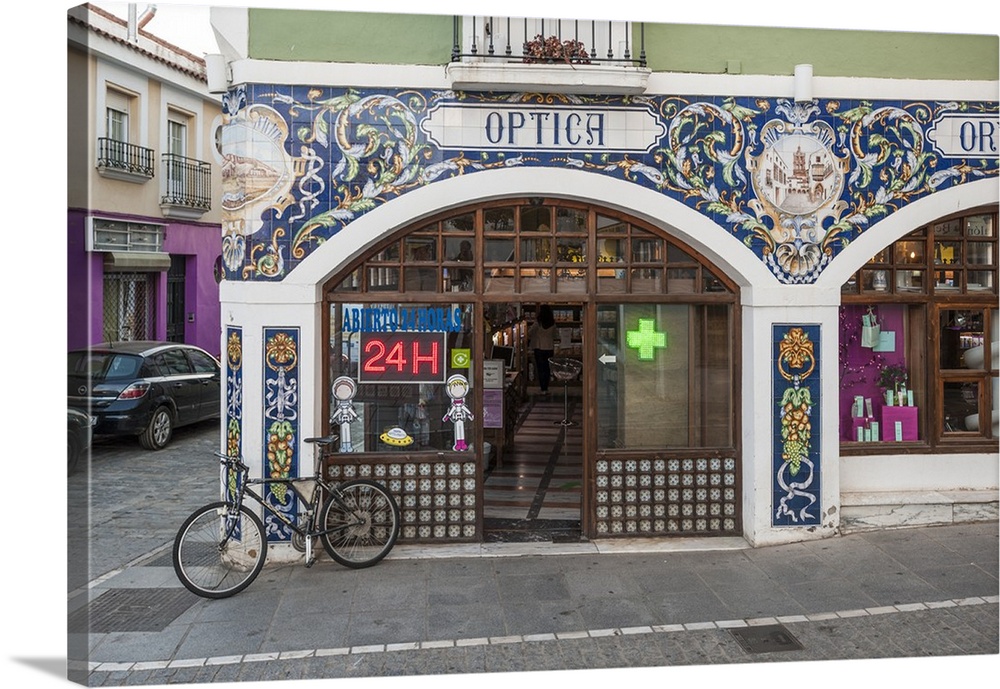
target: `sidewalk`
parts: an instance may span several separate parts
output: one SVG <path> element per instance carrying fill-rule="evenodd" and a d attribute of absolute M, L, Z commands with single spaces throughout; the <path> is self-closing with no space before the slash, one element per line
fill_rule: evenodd
<path fill-rule="evenodd" d="M 323 556 L 311 570 L 298 565 L 268 566 L 246 592 L 215 602 L 191 595 L 173 575 L 168 545 L 98 579 L 72 599 L 71 627 L 92 629 L 90 636 L 70 635 L 90 648 L 90 665 L 77 669 L 90 685 L 193 683 L 294 678 L 359 677 L 876 658 L 998 654 L 998 531 L 996 522 L 863 533 L 812 542 L 750 549 L 741 539 L 659 540 L 651 543 L 505 544 L 439 547 L 398 546 L 383 563 L 367 570 L 347 570 Z"/>

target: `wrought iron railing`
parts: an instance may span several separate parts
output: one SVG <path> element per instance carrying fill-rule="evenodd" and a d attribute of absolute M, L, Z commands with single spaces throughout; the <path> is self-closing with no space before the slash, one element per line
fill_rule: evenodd
<path fill-rule="evenodd" d="M 166 187 L 161 203 L 205 210 L 211 209 L 211 167 L 210 163 L 189 158 L 175 154 L 166 153 L 162 157 Z"/>
<path fill-rule="evenodd" d="M 453 21 L 453 36 L 452 61 L 478 61 L 493 62 L 595 64 L 601 63 L 646 66 L 644 23 L 606 21 L 473 16 L 469 17 L 454 16 Z"/>
<path fill-rule="evenodd" d="M 97 140 L 99 145 L 97 167 L 121 171 L 150 178 L 154 177 L 154 151 L 151 149 L 106 137 L 102 137 Z"/>

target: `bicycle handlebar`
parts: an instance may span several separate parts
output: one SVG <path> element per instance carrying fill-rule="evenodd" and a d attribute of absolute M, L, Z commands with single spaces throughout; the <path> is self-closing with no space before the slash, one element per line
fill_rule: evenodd
<path fill-rule="evenodd" d="M 228 455 L 222 452 L 214 451 L 213 453 L 220 461 L 223 465 L 234 465 L 241 470 L 245 472 L 249 472 L 249 467 L 242 459 L 240 455 Z M 306 443 L 315 444 L 321 447 L 325 447 L 338 441 L 340 436 L 336 433 L 328 436 L 307 438 L 302 440 Z"/>
<path fill-rule="evenodd" d="M 212 453 L 220 459 L 220 463 L 227 465 L 235 465 L 242 470 L 248 471 L 249 467 L 243 461 L 239 455 L 231 456 L 221 452 L 216 451 Z"/>

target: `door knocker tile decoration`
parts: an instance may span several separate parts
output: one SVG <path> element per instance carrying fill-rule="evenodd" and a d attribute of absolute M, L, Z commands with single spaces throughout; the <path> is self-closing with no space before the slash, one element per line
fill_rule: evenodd
<path fill-rule="evenodd" d="M 819 408 L 820 396 L 818 351 L 819 347 L 819 325 L 774 325 L 775 397 L 778 409 L 774 419 L 774 447 L 773 526 L 807 526 L 820 524 L 820 507 L 819 500 L 820 472 L 819 451 L 820 443 Z"/>

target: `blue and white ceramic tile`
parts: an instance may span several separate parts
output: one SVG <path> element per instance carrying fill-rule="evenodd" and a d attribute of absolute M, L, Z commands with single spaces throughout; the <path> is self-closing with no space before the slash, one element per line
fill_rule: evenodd
<path fill-rule="evenodd" d="M 570 168 L 630 181 L 685 203 L 733 233 L 784 284 L 812 283 L 846 245 L 876 222 L 913 201 L 945 188 L 999 175 L 996 142 L 998 102 L 899 102 L 820 100 L 804 103 L 772 98 L 637 96 L 580 96 L 411 90 L 387 91 L 256 84 L 231 90 L 224 99 L 223 237 L 226 278 L 240 280 L 280 280 L 319 244 L 365 213 L 410 191 L 451 177 L 510 166 Z M 967 134 L 992 129 L 994 138 Z"/>
<path fill-rule="evenodd" d="M 241 456 L 242 448 L 243 418 L 242 412 L 243 388 L 243 348 L 242 329 L 238 327 L 226 327 L 226 349 L 225 353 L 226 371 L 226 411 L 225 424 L 226 442 L 225 449 L 227 456 Z"/>
<path fill-rule="evenodd" d="M 773 328 L 773 366 L 772 371 L 775 406 L 773 421 L 773 485 L 772 526 L 811 526 L 820 524 L 820 456 L 821 438 L 820 415 L 820 327 L 816 325 L 800 325 L 776 324 Z"/>
<path fill-rule="evenodd" d="M 265 478 L 285 478 L 299 476 L 299 460 L 297 454 L 299 431 L 299 397 L 298 392 L 299 370 L 299 328 L 264 328 L 264 358 L 263 394 L 264 412 L 262 474 Z M 269 487 L 264 496 L 269 505 L 294 521 L 297 510 L 297 497 L 287 485 L 276 484 Z M 265 531 L 269 540 L 290 540 L 292 532 L 274 516 L 265 513 Z"/>

